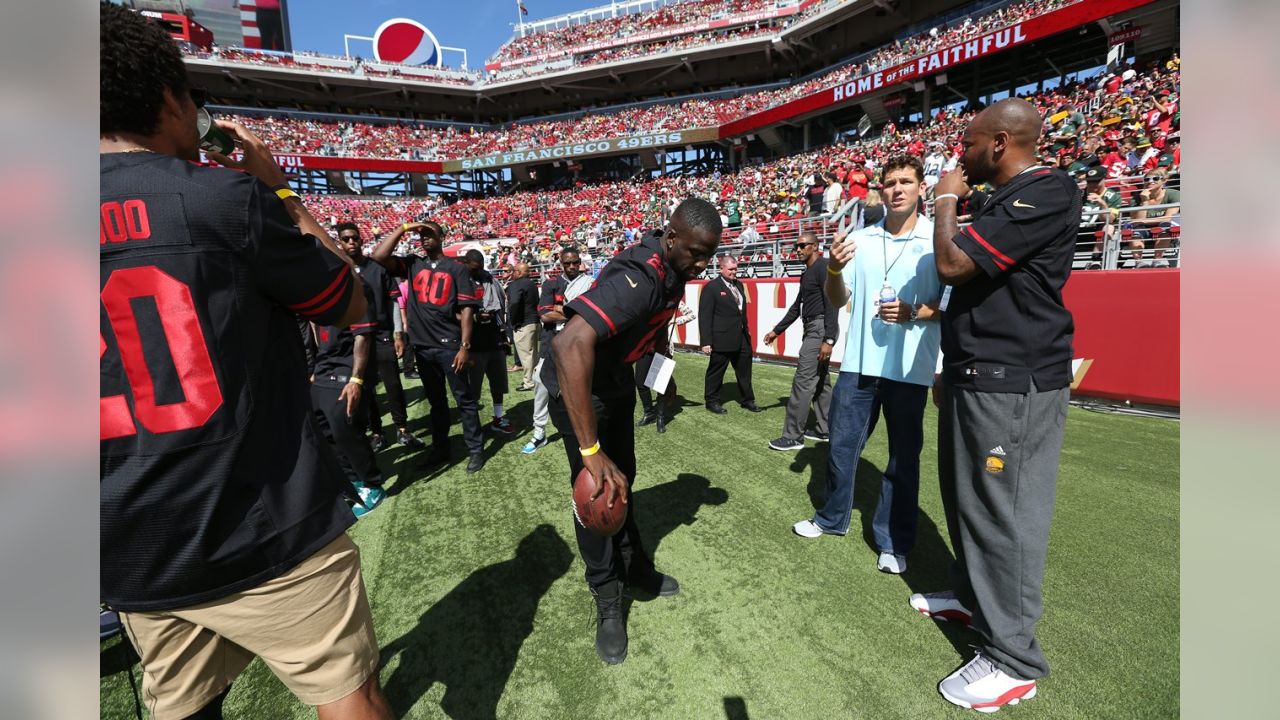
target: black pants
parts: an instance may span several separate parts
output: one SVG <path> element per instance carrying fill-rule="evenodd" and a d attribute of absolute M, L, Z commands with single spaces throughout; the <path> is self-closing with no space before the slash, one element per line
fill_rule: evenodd
<path fill-rule="evenodd" d="M 648 414 L 654 412 L 654 406 L 652 396 L 652 390 L 644 383 L 651 368 L 655 353 L 644 354 L 637 362 L 635 368 L 635 383 L 639 399 L 644 413 Z M 660 396 L 665 410 L 670 400 L 678 394 L 675 378 L 673 377 L 669 380 L 666 391 Z"/>
<path fill-rule="evenodd" d="M 734 369 L 737 384 L 742 403 L 754 403 L 754 393 L 752 387 L 752 354 L 749 348 L 744 346 L 741 350 L 733 352 L 712 351 L 705 378 L 704 399 L 707 405 L 720 404 L 720 394 L 726 369 L 731 363 Z"/>
<path fill-rule="evenodd" d="M 376 388 L 380 381 L 386 392 L 393 423 L 396 428 L 405 428 L 408 422 L 405 392 L 401 381 L 394 344 L 389 333 L 384 334 L 379 332 L 374 342 L 375 359 L 368 367 L 365 389 L 369 399 L 369 426 L 374 434 L 382 434 L 382 412 L 376 397 Z"/>
<path fill-rule="evenodd" d="M 597 423 L 597 435 L 602 450 L 628 479 L 627 501 L 628 511 L 623 527 L 612 537 L 601 537 L 585 529 L 574 519 L 578 550 L 586 566 L 585 578 L 589 586 L 597 587 L 616 579 L 624 580 L 629 572 L 651 570 L 654 564 L 645 551 L 634 519 L 636 510 L 631 490 L 636 472 L 634 437 L 634 396 L 629 394 L 618 398 L 611 398 L 606 401 L 593 397 Z M 554 396 L 550 400 L 550 414 L 553 422 L 562 434 L 570 469 L 570 484 L 584 465 L 579 451 L 580 445 L 575 435 L 562 397 Z"/>
<path fill-rule="evenodd" d="M 460 375 L 454 372 L 452 364 L 457 351 L 453 349 L 415 347 L 416 361 L 425 393 L 430 405 L 431 428 L 434 448 L 437 452 L 449 450 L 449 429 L 451 425 L 448 402 L 445 393 L 446 380 L 461 415 L 464 440 L 470 454 L 482 453 L 483 439 L 476 402 L 470 391 L 468 376 L 465 371 Z"/>
<path fill-rule="evenodd" d="M 345 383 L 330 383 L 324 380 L 319 380 L 311 385 L 312 403 L 322 432 L 336 448 L 339 462 L 348 479 L 372 487 L 382 487 L 383 479 L 367 435 L 365 422 L 367 410 L 359 406 L 351 418 L 346 415 L 346 403 L 339 397 Z M 371 393 L 366 386 L 362 391 L 361 405 L 366 405 Z"/>

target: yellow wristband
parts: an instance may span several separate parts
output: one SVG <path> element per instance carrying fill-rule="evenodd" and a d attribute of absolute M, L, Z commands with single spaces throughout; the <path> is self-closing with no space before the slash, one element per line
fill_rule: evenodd
<path fill-rule="evenodd" d="M 598 441 L 588 448 L 580 448 L 580 455 L 584 457 L 595 455 L 600 452 L 601 448 L 599 441 Z"/>
<path fill-rule="evenodd" d="M 833 276 L 842 276 L 842 270 L 833 270 L 829 265 L 826 272 Z"/>
<path fill-rule="evenodd" d="M 409 224 L 407 223 L 402 223 L 401 227 L 400 229 L 402 233 L 407 232 L 409 229 Z"/>
<path fill-rule="evenodd" d="M 288 187 L 276 190 L 275 193 L 282 201 L 291 197 L 295 198 L 299 197 L 298 194 Z"/>
<path fill-rule="evenodd" d="M 351 376 L 353 377 L 349 377 L 348 382 L 363 386 L 364 382 L 362 378 Z"/>

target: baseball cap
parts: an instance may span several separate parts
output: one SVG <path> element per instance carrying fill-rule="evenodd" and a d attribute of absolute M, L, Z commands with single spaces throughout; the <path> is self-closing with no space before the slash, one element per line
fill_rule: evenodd
<path fill-rule="evenodd" d="M 1126 81 L 1130 80 L 1136 77 L 1136 71 L 1131 68 L 1126 70 L 1122 74 L 1122 80 Z"/>
<path fill-rule="evenodd" d="M 1085 181 L 1091 183 L 1105 179 L 1106 174 L 1104 169 L 1099 165 L 1089 167 L 1085 174 Z"/>

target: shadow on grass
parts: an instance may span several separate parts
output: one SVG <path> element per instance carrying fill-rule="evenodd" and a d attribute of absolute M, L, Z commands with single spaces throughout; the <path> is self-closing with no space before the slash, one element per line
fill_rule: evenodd
<path fill-rule="evenodd" d="M 522 539 L 512 559 L 478 569 L 424 613 L 415 627 L 383 648 L 381 654 L 383 666 L 399 654 L 399 665 L 384 685 L 384 691 L 396 717 L 403 717 L 436 682 L 446 686 L 440 708 L 453 720 L 488 720 L 496 717 L 496 709 L 524 641 L 532 631 L 537 608 L 543 595 L 570 567 L 575 555 L 551 525 L 541 524 Z"/>

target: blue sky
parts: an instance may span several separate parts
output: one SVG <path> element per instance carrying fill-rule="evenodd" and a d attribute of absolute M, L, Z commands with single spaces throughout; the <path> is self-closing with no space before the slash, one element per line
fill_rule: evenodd
<path fill-rule="evenodd" d="M 403 16 L 415 20 L 430 28 L 442 45 L 467 48 L 472 69 L 480 68 L 487 57 L 503 42 L 511 36 L 517 13 L 515 0 L 288 0 L 293 49 L 343 55 L 343 34 L 371 36 L 383 21 Z M 608 4 L 607 0 L 524 0 L 531 20 Z M 369 42 L 353 40 L 351 44 L 351 53 L 370 58 L 373 50 Z M 461 55 L 445 51 L 444 64 L 458 66 Z"/>

